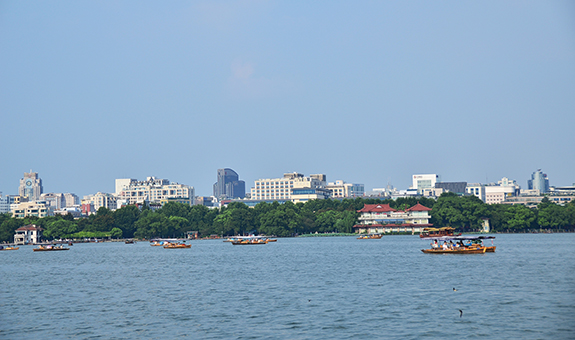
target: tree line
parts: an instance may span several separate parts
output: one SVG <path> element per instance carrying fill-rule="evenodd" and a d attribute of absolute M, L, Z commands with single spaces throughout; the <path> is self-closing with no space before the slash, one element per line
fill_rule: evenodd
<path fill-rule="evenodd" d="M 12 242 L 15 230 L 23 225 L 34 224 L 44 228 L 44 237 L 50 239 L 97 237 L 130 238 L 181 237 L 188 231 L 196 231 L 203 237 L 213 235 L 228 236 L 252 233 L 286 237 L 301 234 L 334 232 L 343 233 L 352 233 L 354 225 L 358 223 L 359 211 L 365 204 L 389 204 L 393 209 L 404 210 L 418 203 L 432 209 L 430 222 L 436 227 L 453 227 L 462 232 L 480 231 L 483 218 L 489 218 L 493 232 L 524 232 L 545 229 L 561 231 L 573 231 L 575 224 L 575 200 L 564 206 L 556 205 L 545 197 L 536 209 L 531 209 L 521 205 L 486 204 L 474 196 L 458 196 L 452 193 L 445 193 L 436 200 L 428 198 L 404 198 L 382 200 L 373 198 L 361 198 L 337 200 L 313 200 L 303 203 L 287 202 L 283 204 L 262 202 L 251 208 L 240 202 L 234 202 L 222 208 L 212 209 L 200 205 L 192 206 L 171 202 L 154 211 L 145 205 L 142 209 L 132 205 L 113 211 L 102 207 L 96 213 L 85 218 L 74 219 L 71 215 L 45 217 L 12 218 L 10 214 L 0 214 L 0 242 Z"/>

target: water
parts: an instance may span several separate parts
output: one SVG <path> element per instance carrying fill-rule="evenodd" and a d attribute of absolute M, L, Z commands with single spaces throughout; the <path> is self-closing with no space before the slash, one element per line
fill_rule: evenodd
<path fill-rule="evenodd" d="M 0 251 L 0 339 L 176 339 L 439 339 L 575 339 L 575 234 L 496 235 L 497 253 L 477 255 L 443 255 L 423 254 L 420 250 L 430 243 L 415 236 L 388 236 L 378 240 L 358 240 L 353 237 L 302 238 L 282 239 L 266 245 L 236 246 L 216 240 L 192 242 L 192 248 L 168 250 L 143 242 L 128 245 L 121 243 L 78 244 L 63 252 L 33 252 L 31 246 L 25 246 L 16 251 Z"/>

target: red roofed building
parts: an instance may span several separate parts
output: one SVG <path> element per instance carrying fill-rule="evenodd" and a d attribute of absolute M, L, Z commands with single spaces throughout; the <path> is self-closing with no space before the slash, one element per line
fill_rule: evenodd
<path fill-rule="evenodd" d="M 42 236 L 42 228 L 35 225 L 27 225 L 17 229 L 14 237 L 14 242 L 16 245 L 33 244 L 39 243 Z"/>
<path fill-rule="evenodd" d="M 429 211 L 433 210 L 418 203 L 405 211 L 396 210 L 390 207 L 389 204 L 366 204 L 362 209 L 357 211 L 361 214 L 359 218 L 360 224 L 353 226 L 357 233 L 378 233 L 401 232 L 421 232 L 423 228 L 432 226 L 429 222 Z"/>

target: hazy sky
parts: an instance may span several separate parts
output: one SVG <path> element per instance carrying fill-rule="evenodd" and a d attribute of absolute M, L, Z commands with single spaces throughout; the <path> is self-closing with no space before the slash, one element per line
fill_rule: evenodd
<path fill-rule="evenodd" d="M 327 179 L 365 184 L 366 191 L 390 184 L 402 189 L 409 187 L 412 174 L 437 173 L 443 181 L 495 182 L 503 177 L 515 179 L 524 189 L 532 172 L 541 168 L 554 187 L 575 183 L 575 1 L 140 1 L 0 1 L 0 127 L 1 133 L 0 192 L 17 195 L 19 180 L 31 169 L 42 177 L 45 192 L 71 192 L 81 195 L 114 191 L 114 179 L 154 176 L 196 187 L 196 195 L 211 195 L 218 168 L 231 167 L 246 181 L 246 191 L 260 178 L 277 178 L 288 172 L 327 174 Z"/>

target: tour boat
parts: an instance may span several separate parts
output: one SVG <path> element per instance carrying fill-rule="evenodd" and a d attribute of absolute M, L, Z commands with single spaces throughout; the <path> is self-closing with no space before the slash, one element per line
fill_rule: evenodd
<path fill-rule="evenodd" d="M 270 242 L 268 238 L 263 236 L 239 236 L 235 240 L 229 241 L 234 245 L 251 245 L 266 244 Z"/>
<path fill-rule="evenodd" d="M 488 246 L 483 246 L 483 240 L 487 239 L 491 239 L 493 243 L 494 236 L 443 236 L 441 237 L 436 237 L 431 249 L 422 249 L 422 252 L 426 253 L 441 254 L 480 254 L 488 252 L 495 252 L 496 247 L 492 245 Z M 438 241 L 443 241 L 443 245 L 439 246 Z M 449 242 L 449 247 L 447 244 Z"/>
<path fill-rule="evenodd" d="M 434 254 L 481 254 L 486 252 L 486 248 L 484 247 L 479 247 L 475 248 L 464 248 L 444 249 L 440 248 L 422 249 L 421 251 L 425 253 Z"/>
<path fill-rule="evenodd" d="M 41 245 L 37 248 L 34 248 L 33 251 L 61 251 L 68 250 L 71 248 L 66 248 L 62 245 Z"/>
<path fill-rule="evenodd" d="M 382 237 L 382 235 L 380 234 L 368 234 L 366 235 L 362 235 L 356 238 L 359 239 L 381 239 Z"/>
<path fill-rule="evenodd" d="M 433 239 L 438 237 L 453 236 L 459 236 L 462 234 L 461 233 L 454 235 L 455 228 L 449 227 L 444 227 L 440 228 L 424 228 L 420 235 L 420 238 L 429 239 Z"/>
<path fill-rule="evenodd" d="M 18 250 L 19 248 L 20 247 L 10 246 L 0 246 L 0 251 L 7 250 Z"/>
<path fill-rule="evenodd" d="M 165 249 L 180 249 L 191 248 L 191 244 L 179 243 L 172 243 L 168 242 L 162 247 Z"/>

